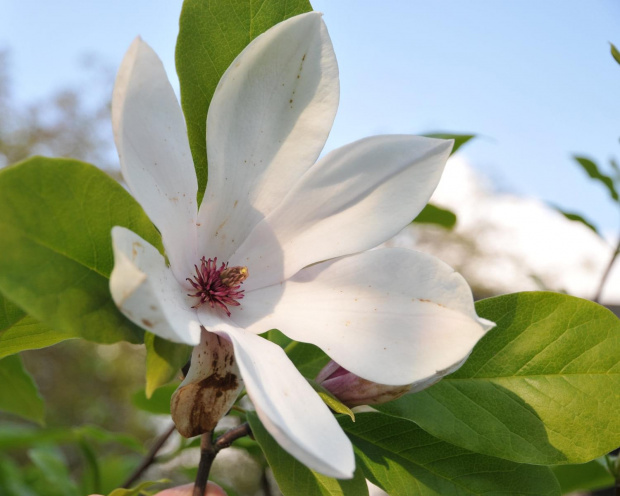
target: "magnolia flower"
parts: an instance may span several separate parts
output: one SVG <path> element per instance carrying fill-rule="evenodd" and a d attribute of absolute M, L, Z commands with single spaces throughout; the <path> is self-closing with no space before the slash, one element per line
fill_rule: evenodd
<path fill-rule="evenodd" d="M 130 190 L 160 232 L 169 265 L 157 249 L 131 231 L 117 226 L 112 230 L 115 264 L 110 281 L 112 297 L 124 315 L 145 329 L 171 341 L 199 345 L 193 354 L 200 357 L 215 333 L 233 349 L 234 361 L 223 374 L 239 374 L 262 423 L 283 448 L 314 470 L 333 477 L 350 478 L 355 468 L 352 446 L 332 414 L 279 347 L 258 335 L 276 327 L 294 340 L 315 344 L 351 373 L 370 381 L 391 386 L 427 382 L 463 359 L 492 324 L 476 316 L 471 292 L 463 278 L 435 257 L 405 249 L 371 249 L 397 233 L 419 213 L 435 188 L 451 149 L 452 142 L 405 135 L 389 135 L 366 138 L 336 150 L 317 161 L 331 127 L 339 100 L 338 68 L 329 37 L 320 14 L 308 13 L 284 21 L 250 42 L 221 77 L 208 111 L 206 145 L 210 175 L 203 201 L 197 206 L 197 185 L 183 115 L 158 57 L 144 41 L 135 40 L 123 61 L 116 81 L 112 103 L 114 133 L 124 177 Z M 188 376 L 208 377 L 209 360 L 194 360 Z"/>

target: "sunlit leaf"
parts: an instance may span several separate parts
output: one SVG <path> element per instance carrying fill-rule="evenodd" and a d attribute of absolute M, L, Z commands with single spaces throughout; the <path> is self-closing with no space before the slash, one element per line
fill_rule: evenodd
<path fill-rule="evenodd" d="M 157 388 L 168 383 L 179 376 L 181 368 L 187 363 L 190 357 L 192 348 L 186 345 L 172 342 L 159 337 L 147 332 L 144 338 L 146 350 L 146 397 L 149 398 Z"/>
<path fill-rule="evenodd" d="M 111 298 L 108 283 L 113 261 L 110 229 L 116 225 L 125 226 L 161 248 L 160 236 L 139 205 L 124 188 L 94 166 L 73 160 L 36 157 L 0 171 L 0 254 L 0 289 L 3 294 L 39 322 L 68 336 L 80 337 L 100 343 L 108 343 L 124 340 L 140 343 L 143 339 L 143 331 L 128 320 L 119 312 Z"/>
<path fill-rule="evenodd" d="M 428 224 L 435 224 L 450 230 L 456 225 L 457 217 L 453 212 L 447 209 L 441 208 L 431 204 L 427 204 L 417 217 L 413 221 L 413 223 Z"/>
<path fill-rule="evenodd" d="M 71 335 L 53 330 L 38 322 L 8 300 L 0 293 L 0 358 L 17 353 L 21 351 L 46 347 L 72 337 Z"/>
<path fill-rule="evenodd" d="M 206 125 L 207 112 L 214 92 L 220 78 L 234 59 L 245 47 L 248 43 L 269 28 L 286 19 L 313 10 L 308 0 L 288 0 L 284 2 L 277 0 L 247 1 L 242 2 L 227 0 L 185 0 L 182 7 L 176 50 L 176 67 L 180 83 L 181 101 L 187 124 L 190 145 L 198 179 L 199 201 L 202 197 L 207 181 Z"/>
<path fill-rule="evenodd" d="M 36 422 L 40 424 L 44 424 L 45 408 L 44 403 L 33 380 L 23 366 L 19 355 L 14 355 L 3 358 L 0 362 L 0 410 L 11 413 Z"/>
<path fill-rule="evenodd" d="M 386 491 L 390 496 L 497 495 L 521 495 L 528 494 L 542 496 L 560 495 L 560 488 L 549 468 L 517 463 L 471 452 L 442 441 L 430 435 L 412 422 L 379 413 L 359 413 L 355 424 L 342 417 L 340 422 L 354 444 L 365 477 Z"/>
<path fill-rule="evenodd" d="M 610 310 L 589 301 L 556 293 L 532 292 L 511 294 L 480 301 L 476 304 L 477 314 L 497 323 L 497 327 L 492 330 L 480 341 L 463 367 L 427 390 L 378 406 L 381 411 L 413 420 L 428 432 L 443 440 L 476 452 L 525 463 L 550 464 L 585 463 L 620 446 L 620 424 L 617 420 L 620 404 L 620 321 Z"/>
<path fill-rule="evenodd" d="M 454 139 L 454 145 L 452 150 L 451 155 L 456 153 L 461 147 L 467 143 L 477 135 L 461 134 L 444 133 L 438 132 L 440 133 L 433 133 L 425 134 L 424 136 L 433 138 L 444 139 Z"/>
<path fill-rule="evenodd" d="M 352 421 L 355 421 L 355 415 L 351 409 L 345 405 L 327 390 L 312 380 L 308 380 L 309 383 L 329 408 L 336 413 L 347 415 Z"/>
<path fill-rule="evenodd" d="M 280 447 L 263 426 L 255 413 L 251 412 L 247 417 L 251 427 L 253 435 L 260 445 L 278 483 L 280 489 L 284 496 L 359 496 L 368 495 L 368 490 L 363 476 L 360 470 L 356 469 L 354 478 L 350 480 L 340 480 L 328 477 L 313 471 L 298 461 Z"/>
<path fill-rule="evenodd" d="M 599 168 L 595 162 L 587 158 L 578 156 L 572 157 L 577 161 L 587 174 L 591 178 L 603 184 L 606 188 L 614 201 L 619 201 L 619 196 L 614 184 L 612 178 L 600 172 Z"/>

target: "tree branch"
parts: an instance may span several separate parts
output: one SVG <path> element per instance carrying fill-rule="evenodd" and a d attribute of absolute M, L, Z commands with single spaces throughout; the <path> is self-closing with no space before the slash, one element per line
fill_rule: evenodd
<path fill-rule="evenodd" d="M 620 238 L 611 258 L 601 279 L 596 293 L 593 299 L 594 302 L 599 303 L 605 284 L 617 257 L 620 253 Z"/>
<path fill-rule="evenodd" d="M 138 480 L 143 473 L 155 460 L 156 455 L 168 439 L 176 429 L 175 425 L 173 423 L 156 441 L 140 464 L 121 486 L 123 488 L 128 488 L 137 480 Z"/>

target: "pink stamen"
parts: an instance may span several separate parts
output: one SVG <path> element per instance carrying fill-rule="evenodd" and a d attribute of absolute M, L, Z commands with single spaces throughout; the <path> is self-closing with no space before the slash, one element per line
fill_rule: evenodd
<path fill-rule="evenodd" d="M 191 308 L 196 308 L 208 302 L 211 308 L 215 308 L 216 305 L 225 311 L 229 317 L 231 314 L 227 306 L 239 306 L 240 304 L 237 300 L 243 298 L 244 291 L 239 289 L 247 276 L 247 269 L 244 267 L 238 267 L 228 268 L 228 263 L 222 263 L 218 269 L 217 264 L 217 257 L 213 259 L 207 259 L 202 256 L 200 268 L 195 265 L 196 273 L 193 277 L 193 280 L 189 278 L 185 279 L 197 290 L 192 294 L 188 294 L 188 296 L 197 297 L 200 301 Z M 236 273 L 231 278 L 231 271 Z"/>

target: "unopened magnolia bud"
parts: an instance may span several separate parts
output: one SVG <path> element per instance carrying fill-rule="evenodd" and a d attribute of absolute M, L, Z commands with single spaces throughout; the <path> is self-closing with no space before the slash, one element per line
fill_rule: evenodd
<path fill-rule="evenodd" d="M 230 410 L 243 386 L 240 373 L 234 358 L 233 346 L 227 339 L 202 329 L 201 343 L 194 348 L 192 355 L 190 368 L 184 380 L 171 398 L 171 410 L 172 418 L 180 434 L 187 438 L 213 431 L 217 423 Z"/>
<path fill-rule="evenodd" d="M 392 386 L 375 383 L 364 379 L 348 371 L 334 361 L 330 361 L 319 373 L 316 378 L 316 382 L 326 389 L 345 405 L 349 407 L 379 404 L 394 400 L 402 396 L 411 390 L 411 385 L 406 385 Z"/>

